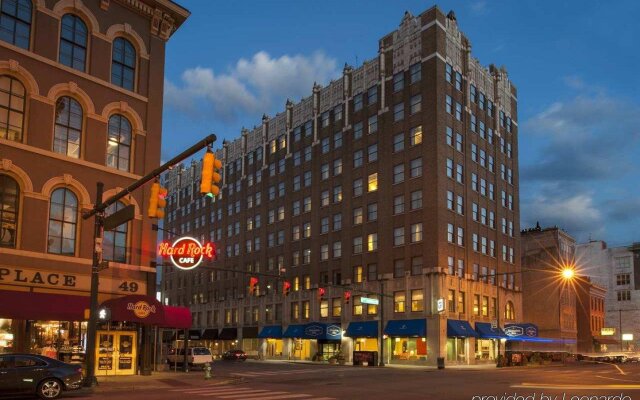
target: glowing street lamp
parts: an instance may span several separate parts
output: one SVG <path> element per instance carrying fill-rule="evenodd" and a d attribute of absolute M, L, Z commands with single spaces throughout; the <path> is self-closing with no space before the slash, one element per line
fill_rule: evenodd
<path fill-rule="evenodd" d="M 569 267 L 564 267 L 562 270 L 561 274 L 563 279 L 568 280 L 572 280 L 575 276 L 575 271 L 573 268 Z"/>

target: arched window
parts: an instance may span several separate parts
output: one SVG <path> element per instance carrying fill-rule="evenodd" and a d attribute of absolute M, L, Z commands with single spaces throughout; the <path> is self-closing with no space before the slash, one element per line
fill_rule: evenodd
<path fill-rule="evenodd" d="M 17 233 L 20 193 L 20 188 L 16 181 L 8 175 L 0 174 L 0 247 L 16 247 Z"/>
<path fill-rule="evenodd" d="M 81 71 L 85 71 L 88 31 L 86 25 L 81 18 L 72 14 L 65 14 L 61 21 L 60 45 L 59 52 L 59 62 L 65 65 Z"/>
<path fill-rule="evenodd" d="M 122 263 L 126 263 L 127 259 L 127 254 L 126 250 L 127 246 L 128 222 L 123 224 L 110 231 L 105 231 L 103 238 L 103 259 Z M 120 210 L 126 206 L 120 202 L 116 202 L 106 209 L 106 214 L 110 215 Z"/>
<path fill-rule="evenodd" d="M 513 303 L 511 301 L 507 301 L 506 305 L 505 306 L 505 319 L 508 320 L 515 320 L 515 311 Z"/>
<path fill-rule="evenodd" d="M 56 117 L 53 147 L 54 151 L 75 158 L 79 158 L 80 154 L 80 148 L 82 132 L 83 114 L 82 108 L 78 102 L 72 98 L 64 96 L 57 100 L 56 107 Z"/>
<path fill-rule="evenodd" d="M 21 142 L 23 135 L 24 116 L 25 108 L 25 97 L 26 93 L 24 85 L 18 80 L 10 76 L 4 75 L 0 77 L 0 138 Z"/>
<path fill-rule="evenodd" d="M 71 255 L 75 255 L 77 225 L 78 211 L 78 201 L 76 196 L 71 190 L 64 188 L 60 188 L 53 191 L 50 201 L 50 208 L 48 230 L 48 252 L 56 254 Z"/>
<path fill-rule="evenodd" d="M 31 0 L 5 0 L 0 2 L 0 40 L 7 42 L 14 45 L 25 49 L 29 49 L 30 39 L 30 31 L 32 15 L 32 5 Z"/>
<path fill-rule="evenodd" d="M 134 46 L 127 40 L 121 37 L 117 37 L 113 42 L 111 81 L 115 84 L 129 90 L 133 90 L 135 81 L 136 53 Z"/>
<path fill-rule="evenodd" d="M 131 151 L 132 129 L 131 125 L 127 118 L 119 114 L 115 114 L 109 118 L 108 132 L 107 155 L 107 165 L 124 171 L 129 171 Z"/>

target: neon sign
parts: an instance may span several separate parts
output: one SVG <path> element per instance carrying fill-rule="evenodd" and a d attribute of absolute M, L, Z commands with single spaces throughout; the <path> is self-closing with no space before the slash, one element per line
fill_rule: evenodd
<path fill-rule="evenodd" d="M 196 268 L 203 260 L 205 256 L 210 259 L 214 258 L 216 251 L 214 243 L 205 243 L 203 246 L 197 239 L 190 237 L 183 237 L 178 239 L 172 244 L 164 242 L 159 245 L 158 254 L 163 257 L 169 257 L 174 266 L 183 270 L 190 270 Z"/>

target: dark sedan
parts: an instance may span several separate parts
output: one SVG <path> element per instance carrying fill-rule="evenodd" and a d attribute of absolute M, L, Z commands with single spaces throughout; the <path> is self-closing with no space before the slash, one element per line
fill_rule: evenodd
<path fill-rule="evenodd" d="M 247 357 L 246 353 L 242 350 L 230 350 L 224 353 L 223 352 L 222 358 L 225 360 L 235 360 L 244 361 L 248 358 Z"/>
<path fill-rule="evenodd" d="M 27 354 L 0 354 L 0 396 L 9 396 L 34 394 L 43 399 L 56 399 L 66 390 L 80 389 L 82 382 L 82 366 L 69 364 L 43 356 Z"/>

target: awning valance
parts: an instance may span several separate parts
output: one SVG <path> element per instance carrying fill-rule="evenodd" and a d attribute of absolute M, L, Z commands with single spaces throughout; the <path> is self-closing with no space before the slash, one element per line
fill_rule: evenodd
<path fill-rule="evenodd" d="M 223 328 L 221 332 L 219 334 L 219 339 L 222 340 L 236 340 L 237 338 L 237 328 Z"/>
<path fill-rule="evenodd" d="M 242 330 L 242 338 L 245 339 L 253 339 L 258 338 L 258 327 L 243 327 Z"/>
<path fill-rule="evenodd" d="M 330 340 L 340 340 L 342 336 L 342 330 L 340 325 L 336 324 L 312 322 L 304 325 L 289 325 L 282 337 L 291 338 L 309 339 Z"/>
<path fill-rule="evenodd" d="M 490 339 L 500 339 L 507 338 L 502 329 L 498 328 L 492 328 L 491 323 L 479 322 L 475 322 L 475 329 L 477 333 L 479 338 Z"/>
<path fill-rule="evenodd" d="M 447 337 L 476 337 L 478 336 L 474 329 L 471 326 L 468 321 L 464 320 L 459 320 L 447 319 Z"/>
<path fill-rule="evenodd" d="M 81 321 L 85 319 L 84 316 L 85 309 L 89 309 L 89 297 L 85 296 L 19 291 L 7 290 L 0 290 L 0 318 L 34 320 Z"/>
<path fill-rule="evenodd" d="M 280 325 L 275 325 L 271 326 L 267 326 L 263 327 L 261 331 L 259 333 L 258 337 L 264 339 L 280 339 L 283 337 L 283 333 L 282 328 Z"/>
<path fill-rule="evenodd" d="M 140 323 L 146 325 L 154 325 L 166 328 L 187 329 L 191 327 L 191 314 L 188 308 L 180 307 L 164 306 L 153 297 L 141 295 L 130 295 L 107 300 L 100 305 L 100 308 L 107 307 L 111 310 L 111 321 L 124 321 Z"/>
<path fill-rule="evenodd" d="M 201 339 L 204 340 L 217 340 L 219 337 L 218 333 L 218 329 L 212 328 L 207 328 L 209 329 L 205 329 L 202 335 Z"/>
<path fill-rule="evenodd" d="M 398 337 L 426 337 L 426 319 L 411 319 L 409 320 L 392 320 L 388 322 L 384 330 L 384 332 L 386 335 Z"/>
<path fill-rule="evenodd" d="M 378 321 L 360 321 L 358 322 L 353 322 L 349 323 L 346 331 L 345 336 L 355 338 L 378 338 Z"/>

